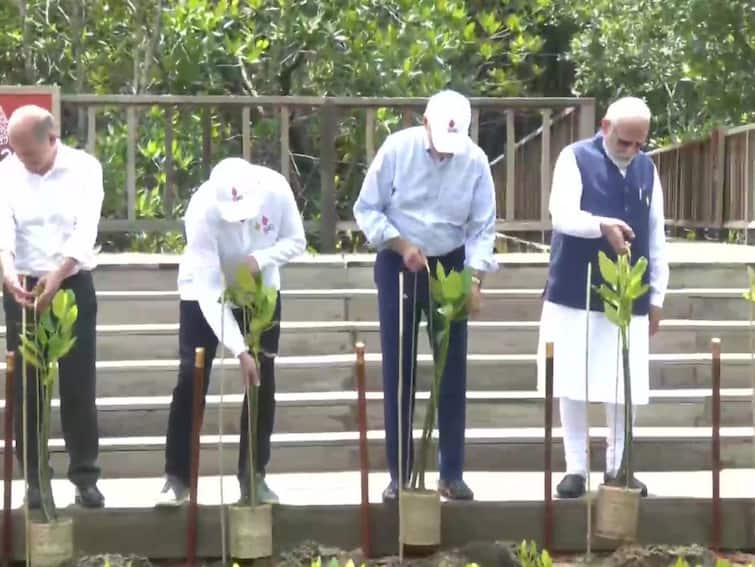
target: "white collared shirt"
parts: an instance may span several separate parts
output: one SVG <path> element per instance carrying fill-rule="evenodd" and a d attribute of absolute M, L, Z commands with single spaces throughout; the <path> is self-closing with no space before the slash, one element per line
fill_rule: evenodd
<path fill-rule="evenodd" d="M 224 222 L 218 213 L 215 188 L 206 182 L 192 195 L 184 219 L 187 243 L 179 265 L 178 278 L 178 289 L 181 299 L 197 301 L 209 326 L 235 357 L 247 350 L 241 331 L 232 314 L 230 306 L 223 307 L 219 300 L 228 282 L 234 282 L 236 269 L 250 255 L 254 257 L 261 271 L 264 284 L 280 289 L 280 267 L 305 251 L 306 239 L 301 216 L 289 184 L 282 175 L 266 167 L 255 166 L 266 181 L 263 185 L 265 194 L 258 217 L 235 223 Z"/>
<path fill-rule="evenodd" d="M 14 253 L 16 270 L 21 274 L 39 277 L 59 267 L 66 257 L 72 257 L 78 262 L 72 274 L 82 269 L 91 270 L 96 266 L 95 246 L 104 195 L 102 167 L 97 159 L 84 151 L 69 147 L 58 141 L 56 157 L 52 168 L 42 175 L 29 172 L 15 155 L 11 155 L 0 162 L 0 250 Z"/>

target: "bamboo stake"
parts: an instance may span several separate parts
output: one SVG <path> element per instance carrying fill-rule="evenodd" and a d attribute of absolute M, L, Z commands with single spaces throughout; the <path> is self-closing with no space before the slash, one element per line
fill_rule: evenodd
<path fill-rule="evenodd" d="M 28 367 L 26 361 L 22 359 L 22 387 L 23 391 L 22 402 L 22 419 L 23 455 L 24 487 L 25 493 L 28 494 L 29 485 L 28 468 L 28 380 Z M 31 565 L 30 538 L 30 515 L 28 498 L 24 497 L 24 504 L 25 530 L 25 551 L 26 565 Z M 25 305 L 21 305 L 22 325 L 22 333 L 26 334 L 27 326 L 27 309 Z M 27 276 L 22 276 L 22 285 L 24 290 L 28 290 L 27 280 Z"/>
<path fill-rule="evenodd" d="M 553 552 L 553 511 L 552 484 L 552 427 L 553 393 L 553 342 L 546 342 L 546 351 L 545 390 L 545 422 L 544 487 L 545 506 L 544 525 L 544 549 Z"/>
<path fill-rule="evenodd" d="M 225 348 L 224 337 L 225 323 L 226 301 L 224 293 L 222 301 L 220 349 L 221 349 L 220 386 L 220 400 L 218 412 L 218 461 L 220 504 L 219 508 L 221 535 L 221 551 L 222 565 L 227 565 L 226 534 L 226 515 L 224 505 L 224 477 L 223 454 L 223 419 L 225 371 Z"/>
<path fill-rule="evenodd" d="M 358 400 L 359 442 L 361 489 L 361 503 L 360 510 L 362 549 L 363 554 L 367 559 L 371 554 L 371 543 L 369 523 L 369 465 L 367 435 L 367 424 L 366 389 L 365 344 L 360 341 L 355 344 L 356 354 L 356 380 Z"/>
<path fill-rule="evenodd" d="M 204 394 L 204 381 L 205 349 L 201 347 L 195 348 L 194 382 L 191 439 L 190 497 L 189 514 L 187 530 L 187 563 L 191 566 L 196 565 L 196 544 L 198 513 L 198 504 L 197 499 L 199 466 L 200 436 L 202 421 L 202 401 Z"/>
<path fill-rule="evenodd" d="M 7 352 L 6 357 L 6 380 L 5 397 L 4 434 L 4 483 L 3 552 L 4 558 L 3 563 L 6 567 L 10 565 L 13 555 L 13 547 L 12 534 L 13 534 L 11 501 L 13 466 L 13 422 L 15 395 L 14 383 L 15 379 L 15 352 Z"/>
<path fill-rule="evenodd" d="M 591 285 L 592 263 L 588 263 L 587 268 L 585 310 L 585 404 L 587 409 L 586 414 L 586 442 L 585 447 L 587 468 L 586 477 L 586 558 L 589 562 L 591 558 L 592 526 L 592 520 L 591 471 L 590 425 L 589 414 L 589 361 L 590 321 Z"/>
<path fill-rule="evenodd" d="M 712 360 L 712 549 L 716 552 L 720 550 L 721 542 L 721 517 L 720 484 L 721 456 L 720 458 L 720 415 L 721 363 L 720 359 L 721 353 L 721 342 L 719 338 L 713 338 L 711 342 Z"/>
<path fill-rule="evenodd" d="M 397 414 L 398 428 L 397 432 L 398 440 L 398 499 L 399 521 L 398 537 L 399 561 L 403 563 L 403 500 L 402 496 L 403 490 L 403 454 L 402 450 L 403 446 L 402 412 L 403 390 L 403 349 L 404 327 L 403 307 L 404 293 L 404 274 L 403 269 L 400 269 L 398 277 L 398 284 L 399 288 L 398 293 L 399 298 L 398 305 L 399 334 L 398 341 L 398 365 Z"/>

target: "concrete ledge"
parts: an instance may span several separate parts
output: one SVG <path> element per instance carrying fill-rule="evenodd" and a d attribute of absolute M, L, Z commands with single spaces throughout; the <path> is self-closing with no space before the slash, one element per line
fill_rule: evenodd
<path fill-rule="evenodd" d="M 92 555 L 106 553 L 135 554 L 157 559 L 185 558 L 186 510 L 162 512 L 145 509 L 109 509 L 105 511 L 77 511 L 72 514 L 75 518 L 75 549 L 80 554 Z M 457 547 L 474 541 L 527 540 L 543 541 L 543 504 L 528 502 L 475 502 L 471 503 L 444 503 L 442 510 L 442 547 Z M 348 550 L 360 546 L 360 524 L 359 507 L 354 505 L 304 506 L 274 506 L 273 521 L 274 554 L 289 549 L 307 539 Z M 703 499 L 649 498 L 642 502 L 638 540 L 644 544 L 710 544 L 711 524 L 711 503 Z M 722 502 L 723 531 L 722 549 L 738 550 L 755 548 L 752 517 L 755 507 L 749 499 L 729 499 Z M 583 551 L 585 544 L 585 505 L 579 501 L 557 501 L 555 507 L 554 551 Z M 370 508 L 370 522 L 374 553 L 378 556 L 395 554 L 398 518 L 395 507 L 374 503 Z M 216 507 L 202 507 L 199 513 L 197 550 L 199 557 L 214 558 L 220 557 L 220 510 Z M 14 557 L 23 561 L 23 516 L 18 511 L 14 516 Z M 611 548 L 612 544 L 595 542 L 594 550 Z"/>

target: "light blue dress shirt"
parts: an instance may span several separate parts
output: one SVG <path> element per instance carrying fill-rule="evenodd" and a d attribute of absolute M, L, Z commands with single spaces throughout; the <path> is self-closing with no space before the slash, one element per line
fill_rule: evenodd
<path fill-rule="evenodd" d="M 387 241 L 400 236 L 421 249 L 426 256 L 441 256 L 465 245 L 466 265 L 477 271 L 488 272 L 496 271 L 498 267 L 494 254 L 496 207 L 494 185 L 487 158 L 482 149 L 469 139 L 464 151 L 442 160 L 432 157 L 426 130 L 421 126 L 404 129 L 390 135 L 379 150 L 369 168 L 353 210 L 356 221 L 371 245 L 378 249 L 385 248 Z"/>

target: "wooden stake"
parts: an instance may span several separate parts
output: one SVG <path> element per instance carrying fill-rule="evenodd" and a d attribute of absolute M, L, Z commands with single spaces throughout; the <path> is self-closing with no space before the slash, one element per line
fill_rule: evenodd
<path fill-rule="evenodd" d="M 356 354 L 356 380 L 358 399 L 359 443 L 361 486 L 361 504 L 360 508 L 362 551 L 365 558 L 369 558 L 371 554 L 371 544 L 369 522 L 369 465 L 367 435 L 366 379 L 365 344 L 360 341 L 355 344 Z"/>
<path fill-rule="evenodd" d="M 13 556 L 13 546 L 11 505 L 13 466 L 13 419 L 15 403 L 15 352 L 7 352 L 6 359 L 5 410 L 4 419 L 4 445 L 3 462 L 4 478 L 3 539 L 3 565 L 7 567 L 11 564 Z"/>
<path fill-rule="evenodd" d="M 544 527 L 544 549 L 552 552 L 553 538 L 553 509 L 552 486 L 552 429 L 553 397 L 553 364 L 554 346 L 552 342 L 547 342 L 546 347 L 545 390 L 545 421 L 544 490 L 545 504 Z"/>
<path fill-rule="evenodd" d="M 720 408 L 721 400 L 720 396 L 721 382 L 720 378 L 721 364 L 720 358 L 721 354 L 721 342 L 719 338 L 713 338 L 711 342 L 712 362 L 712 549 L 716 552 L 720 551 L 721 543 L 721 514 L 720 491 L 720 471 L 721 467 L 720 446 Z"/>
<path fill-rule="evenodd" d="M 202 425 L 203 413 L 204 381 L 205 349 L 199 346 L 195 351 L 195 367 L 193 397 L 191 441 L 190 486 L 190 494 L 189 513 L 187 529 L 187 564 L 193 567 L 196 563 L 196 544 L 198 513 L 198 505 L 197 501 L 200 443 L 200 433 Z"/>

